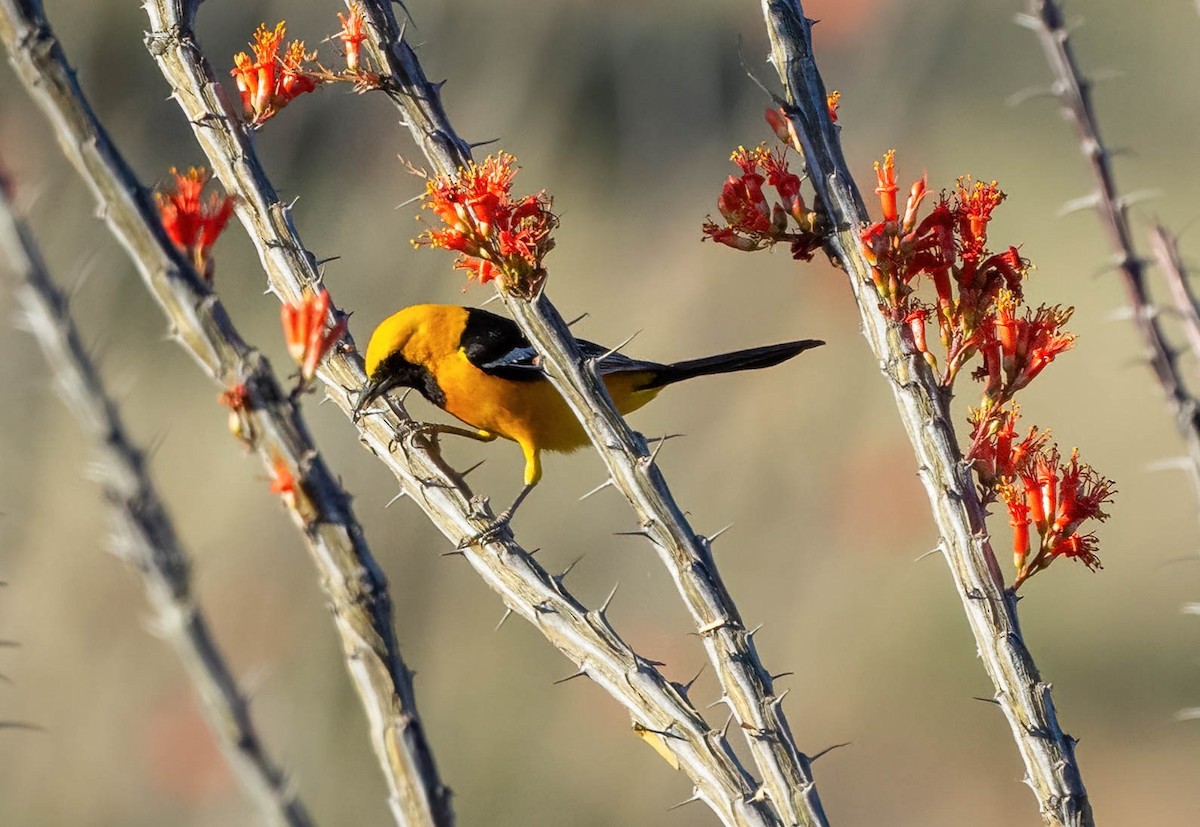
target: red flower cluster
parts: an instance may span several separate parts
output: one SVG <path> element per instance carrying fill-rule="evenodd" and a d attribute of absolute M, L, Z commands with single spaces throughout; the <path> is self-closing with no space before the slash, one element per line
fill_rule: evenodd
<path fill-rule="evenodd" d="M 1089 520 L 1103 522 L 1108 516 L 1101 507 L 1112 500 L 1116 491 L 1114 482 L 1078 460 L 1078 450 L 1073 450 L 1069 460 L 1064 463 L 1057 447 L 1049 443 L 1049 434 L 1032 427 L 1024 439 L 1016 441 L 1015 423 L 1019 416 L 1016 405 L 977 423 L 974 467 L 988 499 L 1000 498 L 1007 507 L 1013 532 L 1014 589 L 1061 557 L 1078 559 L 1092 570 L 1102 568 L 1097 556 L 1098 538 L 1094 533 L 1084 533 L 1080 528 Z M 1031 527 L 1037 532 L 1038 540 L 1035 547 L 1031 542 Z"/>
<path fill-rule="evenodd" d="M 981 327 L 979 348 L 984 363 L 973 375 L 984 381 L 984 398 L 998 405 L 1010 400 L 1016 392 L 1029 384 L 1054 358 L 1074 345 L 1075 335 L 1061 330 L 1073 312 L 1073 308 L 1040 306 L 1035 312 L 1026 308 L 1023 316 L 1017 317 L 1018 303 L 1013 293 L 1001 289 L 995 304 L 995 314 Z"/>
<path fill-rule="evenodd" d="M 191 168 L 185 174 L 172 167 L 171 174 L 173 179 L 167 187 L 160 188 L 155 194 L 163 228 L 177 248 L 186 255 L 200 276 L 211 285 L 215 267 L 210 251 L 232 215 L 234 200 L 231 196 L 210 192 L 207 201 L 201 196 L 210 176 L 205 168 Z"/>
<path fill-rule="evenodd" d="M 272 31 L 262 23 L 254 34 L 251 46 L 254 56 L 253 62 L 245 51 L 234 56 L 234 67 L 231 74 L 235 79 L 242 101 L 244 115 L 248 123 L 257 126 L 269 119 L 299 95 L 313 91 L 320 81 L 307 65 L 316 59 L 316 52 L 306 54 L 304 41 L 292 41 L 280 57 L 280 50 L 286 30 L 286 22 L 280 21 Z"/>
<path fill-rule="evenodd" d="M 1063 330 L 1074 309 L 1045 305 L 1033 310 L 1023 305 L 1023 282 L 1031 266 L 1013 245 L 997 253 L 988 248 L 988 232 L 993 213 L 1006 197 L 996 184 L 960 178 L 952 192 L 942 192 L 927 216 L 919 214 L 930 189 L 924 177 L 914 182 L 901 203 L 893 151 L 874 165 L 882 219 L 860 231 L 859 242 L 883 311 L 931 366 L 942 388 L 948 392 L 962 368 L 978 353 L 981 364 L 972 377 L 983 382 L 980 408 L 971 412 L 972 440 L 965 456 L 978 477 L 983 502 L 1005 501 L 1014 531 L 1015 588 L 1059 557 L 1075 557 L 1094 569 L 1099 567 L 1096 535 L 1079 531 L 1083 523 L 1108 517 L 1100 508 L 1115 494 L 1114 484 L 1080 461 L 1075 451 L 1065 463 L 1046 432 L 1034 427 L 1021 439 L 1016 432 L 1017 407 L 1013 396 L 1033 381 L 1058 355 L 1074 346 L 1075 336 Z M 733 156 L 743 174 L 727 178 L 717 204 L 728 225 L 705 222 L 705 237 L 744 251 L 760 250 L 786 239 L 792 243 L 794 257 L 809 260 L 824 241 L 818 215 L 806 208 L 800 194 L 800 181 L 773 152 L 762 146 L 750 152 L 741 147 Z M 795 128 L 784 110 L 767 110 L 767 122 L 784 146 L 802 150 Z M 934 320 L 942 347 L 942 363 L 931 351 L 926 329 Z M 923 275 L 932 286 L 928 301 L 918 295 Z M 828 98 L 830 119 L 837 121 L 837 93 Z M 764 186 L 773 186 L 779 198 L 773 200 L 764 193 Z M 1036 548 L 1031 548 L 1031 525 L 1040 537 Z"/>
<path fill-rule="evenodd" d="M 948 389 L 964 364 L 977 353 L 983 353 L 984 365 L 974 376 L 986 380 L 985 397 L 993 404 L 1003 404 L 1037 375 L 1055 357 L 1072 346 L 1075 337 L 1060 330 L 1071 314 L 1071 308 L 1042 307 L 1034 311 L 1022 306 L 1023 281 L 1031 266 L 1014 246 L 995 254 L 988 249 L 988 226 L 995 208 L 1006 198 L 995 182 L 973 182 L 968 176 L 960 179 L 953 193 L 943 193 L 929 215 L 918 222 L 919 208 L 928 191 L 924 178 L 912 185 L 902 218 L 899 214 L 893 152 L 875 166 L 883 220 L 865 229 L 859 238 L 884 310 L 897 322 L 907 323 L 914 345 L 937 371 L 939 362 L 927 346 L 926 323 L 934 318 L 945 354 L 939 381 Z M 927 303 L 915 296 L 920 275 L 925 275 L 934 286 L 935 300 Z"/>
<path fill-rule="evenodd" d="M 518 169 L 513 156 L 500 153 L 460 169 L 456 177 L 438 176 L 427 181 L 422 207 L 432 210 L 441 220 L 445 227 L 425 231 L 414 242 L 415 247 L 425 245 L 454 251 L 460 254 L 454 266 L 467 272 L 482 283 L 496 279 L 504 291 L 528 298 L 536 295 L 547 276 L 542 261 L 554 246 L 553 232 L 559 221 L 550 209 L 552 202 L 543 191 L 514 199 L 511 193 L 513 179 Z"/>
<path fill-rule="evenodd" d="M 1014 427 L 1019 413 L 1011 400 L 1076 340 L 1063 329 L 1074 309 L 1042 306 L 1034 310 L 1023 306 L 1023 281 L 1031 267 L 1014 246 L 995 254 L 988 247 L 988 228 L 994 212 L 1006 197 L 996 184 L 961 178 L 952 194 L 943 193 L 929 215 L 918 221 L 918 210 L 928 188 L 923 178 L 914 184 L 901 217 L 892 151 L 875 168 L 883 220 L 863 230 L 860 241 L 885 313 L 908 328 L 914 346 L 936 371 L 939 361 L 930 351 L 925 330 L 930 317 L 936 320 L 944 353 L 940 382 L 948 390 L 962 367 L 978 353 L 982 363 L 972 377 L 983 382 L 980 409 L 971 412 L 972 442 L 965 456 L 975 470 L 985 503 L 1001 499 L 1007 505 L 1014 534 L 1015 588 L 1060 556 L 1075 557 L 1094 569 L 1099 567 L 1096 536 L 1078 531 L 1084 520 L 1106 518 L 1100 507 L 1115 491 L 1113 483 L 1079 461 L 1075 451 L 1066 465 L 1046 432 L 1034 427 L 1019 441 Z M 924 302 L 916 294 L 922 274 L 933 284 L 934 302 Z M 1031 555 L 1030 526 L 1036 528 L 1040 541 Z"/>
<path fill-rule="evenodd" d="M 288 353 L 300 367 L 300 388 L 312 380 L 321 361 L 346 332 L 348 326 L 345 318 L 339 319 L 330 327 L 326 327 L 330 304 L 328 292 L 322 289 L 317 293 L 305 292 L 301 301 L 297 303 L 285 303 L 281 308 L 281 317 Z"/>
<path fill-rule="evenodd" d="M 760 250 L 782 242 L 789 243 L 793 258 L 809 261 L 822 243 L 818 229 L 818 215 L 809 209 L 800 193 L 801 178 L 789 171 L 784 148 L 777 154 L 763 144 L 751 151 L 741 147 L 731 155 L 731 159 L 742 171 L 740 176 L 728 176 L 717 202 L 718 208 L 727 223 L 721 226 L 709 220 L 702 225 L 703 238 L 744 251 Z M 795 134 L 788 134 L 782 125 L 790 123 L 773 110 L 768 110 L 768 121 L 779 126 L 779 130 L 791 140 Z M 771 200 L 764 191 L 764 185 L 772 186 L 778 198 Z"/>

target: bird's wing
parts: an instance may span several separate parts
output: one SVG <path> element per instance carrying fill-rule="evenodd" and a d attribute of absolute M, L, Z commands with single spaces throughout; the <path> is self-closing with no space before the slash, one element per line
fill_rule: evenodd
<path fill-rule="evenodd" d="M 515 323 L 509 319 L 477 309 L 470 309 L 466 326 L 462 335 L 461 346 L 468 360 L 483 372 L 503 378 L 518 381 L 531 381 L 545 379 L 546 375 L 539 356 Z M 599 359 L 599 371 L 603 376 L 612 373 L 660 369 L 662 364 L 634 359 L 618 353 L 610 353 L 608 348 L 583 340 L 577 341 L 585 358 Z"/>

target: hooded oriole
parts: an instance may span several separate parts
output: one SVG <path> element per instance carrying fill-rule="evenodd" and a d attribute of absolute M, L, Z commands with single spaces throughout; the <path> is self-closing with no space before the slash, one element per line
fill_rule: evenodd
<path fill-rule="evenodd" d="M 547 377 L 535 351 L 513 321 L 480 309 L 427 304 L 405 308 L 384 320 L 373 332 L 366 353 L 365 366 L 368 378 L 355 405 L 356 418 L 374 400 L 394 387 L 416 388 L 429 401 L 471 426 L 473 430 L 434 425 L 428 430 L 454 433 L 489 442 L 499 436 L 518 442 L 525 456 L 524 489 L 485 534 L 490 534 L 506 522 L 541 477 L 540 450 L 570 452 L 587 444 L 588 438 L 582 426 Z M 670 364 L 636 360 L 583 340 L 578 343 L 585 357 L 599 358 L 598 370 L 618 411 L 625 415 L 653 400 L 664 386 L 696 376 L 773 366 L 824 342 L 810 339 L 744 350 Z"/>

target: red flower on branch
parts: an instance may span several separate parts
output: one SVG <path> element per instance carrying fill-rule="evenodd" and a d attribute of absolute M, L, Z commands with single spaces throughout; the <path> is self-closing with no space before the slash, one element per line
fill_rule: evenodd
<path fill-rule="evenodd" d="M 760 250 L 781 242 L 789 243 L 793 257 L 801 260 L 810 261 L 822 240 L 816 233 L 817 215 L 809 210 L 800 193 L 801 179 L 789 170 L 786 159 L 763 145 L 751 150 L 740 147 L 730 158 L 741 170 L 741 176 L 728 176 L 717 202 L 718 208 L 727 224 L 719 225 L 709 220 L 702 226 L 703 238 L 744 251 Z M 789 122 L 773 110 L 768 110 L 768 122 L 777 122 L 781 129 Z M 764 190 L 764 184 L 775 190 L 776 198 L 768 197 Z"/>
<path fill-rule="evenodd" d="M 202 193 L 209 179 L 208 170 L 202 168 L 189 168 L 188 173 L 181 173 L 175 168 L 171 169 L 172 181 L 167 186 L 156 191 L 155 198 L 164 230 L 179 250 L 185 254 L 199 275 L 208 283 L 212 283 L 215 267 L 210 251 L 232 215 L 235 200 L 231 196 L 210 192 L 206 200 Z"/>
<path fill-rule="evenodd" d="M 460 254 L 454 265 L 482 283 L 496 279 L 504 291 L 528 298 L 537 294 L 547 275 L 542 262 L 554 246 L 553 232 L 559 221 L 551 210 L 552 200 L 543 192 L 514 198 L 511 192 L 513 179 L 518 169 L 513 156 L 501 153 L 459 170 L 457 177 L 438 176 L 427 181 L 423 207 L 433 211 L 445 226 L 423 232 L 413 244 L 451 250 Z"/>
<path fill-rule="evenodd" d="M 316 370 L 322 360 L 344 335 L 348 326 L 345 318 L 338 319 L 332 326 L 327 326 L 330 304 L 328 292 L 322 289 L 317 293 L 305 292 L 301 301 L 297 303 L 285 303 L 281 308 L 281 317 L 288 353 L 300 367 L 300 387 L 304 386 L 314 378 Z"/>
<path fill-rule="evenodd" d="M 241 441 L 248 447 L 252 444 L 254 437 L 253 421 L 247 415 L 251 409 L 251 398 L 246 383 L 240 383 L 222 392 L 218 397 L 219 403 L 229 408 L 228 427 L 231 434 Z"/>
<path fill-rule="evenodd" d="M 316 57 L 317 52 L 307 53 L 303 41 L 292 41 L 280 57 L 280 50 L 286 31 L 286 23 L 282 21 L 271 31 L 262 23 L 255 32 L 251 46 L 254 56 L 253 61 L 245 51 L 234 56 L 234 67 L 231 71 L 241 96 L 244 116 L 247 122 L 255 126 L 262 124 L 298 96 L 313 91 L 321 81 L 319 74 L 308 66 Z"/>
<path fill-rule="evenodd" d="M 838 112 L 841 95 L 840 91 L 835 90 L 827 95 L 827 104 L 830 120 L 834 123 L 838 123 Z"/>
<path fill-rule="evenodd" d="M 339 13 L 338 17 L 342 24 L 342 30 L 335 36 L 343 43 L 346 63 L 349 72 L 359 72 L 361 45 L 366 38 L 364 30 L 364 16 L 361 6 L 355 2 L 350 8 L 349 18 Z"/>
<path fill-rule="evenodd" d="M 983 326 L 981 348 L 984 365 L 974 374 L 985 381 L 984 396 L 1002 403 L 1026 386 L 1060 354 L 1073 347 L 1076 336 L 1062 329 L 1073 313 L 1073 308 L 1040 306 L 1035 312 L 1026 307 L 1022 316 L 1017 315 L 1018 307 L 1016 297 L 1006 290 L 1001 290 L 995 303 L 995 312 L 990 324 Z"/>

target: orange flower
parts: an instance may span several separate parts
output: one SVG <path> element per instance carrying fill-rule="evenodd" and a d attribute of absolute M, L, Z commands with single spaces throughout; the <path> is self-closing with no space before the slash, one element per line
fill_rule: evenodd
<path fill-rule="evenodd" d="M 454 268 L 464 270 L 483 284 L 496 278 L 505 291 L 528 297 L 535 295 L 545 278 L 543 259 L 554 246 L 553 232 L 559 221 L 551 211 L 551 200 L 544 191 L 518 198 L 511 196 L 512 183 L 517 170 L 514 157 L 504 152 L 459 171 L 457 177 L 439 176 L 428 181 L 422 205 L 436 214 L 445 227 L 425 231 L 413 242 L 417 246 L 427 245 L 460 253 Z"/>
<path fill-rule="evenodd" d="M 230 433 L 248 446 L 253 442 L 254 431 L 252 420 L 246 415 L 250 409 L 251 398 L 246 383 L 240 383 L 229 388 L 218 396 L 219 403 L 229 408 L 228 425 Z"/>
<path fill-rule="evenodd" d="M 327 292 L 322 288 L 317 294 L 306 291 L 298 304 L 286 303 L 281 308 L 281 317 L 288 353 L 300 367 L 301 385 L 312 380 L 321 361 L 346 332 L 348 323 L 345 318 L 338 319 L 330 328 L 326 326 L 331 301 Z"/>
<path fill-rule="evenodd" d="M 987 398 L 1004 401 L 1026 386 L 1060 354 L 1074 346 L 1076 336 L 1061 329 L 1073 314 L 1073 308 L 1040 306 L 1035 312 L 1026 308 L 1023 316 L 1016 316 L 1018 306 L 1016 297 L 1008 290 L 1000 290 L 995 303 L 992 320 L 982 330 L 981 350 L 985 364 L 976 375 L 986 380 L 984 393 Z"/>
<path fill-rule="evenodd" d="M 896 183 L 894 161 L 895 149 L 886 151 L 882 164 L 876 161 L 874 167 L 877 179 L 877 186 L 875 191 L 880 197 L 883 219 L 886 223 L 898 220 L 897 199 L 898 188 Z"/>
<path fill-rule="evenodd" d="M 1069 461 L 1064 465 L 1056 448 L 1040 450 L 1031 466 L 1019 475 L 1024 490 L 1029 515 L 1041 538 L 1039 546 L 1031 559 L 1019 565 L 1013 588 L 1017 588 L 1032 575 L 1046 568 L 1058 557 L 1078 559 L 1093 571 L 1102 567 L 1097 555 L 1098 539 L 1094 533 L 1080 533 L 1079 528 L 1089 520 L 1104 522 L 1109 516 L 1101 507 L 1111 500 L 1116 491 L 1114 482 L 1100 475 L 1090 466 L 1079 461 L 1077 450 L 1073 450 Z"/>
<path fill-rule="evenodd" d="M 273 463 L 269 489 L 271 493 L 279 494 L 289 508 L 296 509 L 299 500 L 300 487 L 290 469 L 286 460 L 281 457 L 276 457 Z"/>
<path fill-rule="evenodd" d="M 181 173 L 173 167 L 171 171 L 173 180 L 168 187 L 156 191 L 155 196 L 164 230 L 178 249 L 186 255 L 199 275 L 211 285 L 215 267 L 209 252 L 226 225 L 233 211 L 234 197 L 211 192 L 206 200 L 202 198 L 203 190 L 209 179 L 208 171 L 201 167 L 189 169 L 187 173 Z"/>
<path fill-rule="evenodd" d="M 299 95 L 313 91 L 321 80 L 317 75 L 305 68 L 305 64 L 316 59 L 316 52 L 306 53 L 303 41 L 292 41 L 280 56 L 280 50 L 286 30 L 286 22 L 280 21 L 272 31 L 262 23 L 255 32 L 251 47 L 254 54 L 254 61 L 243 51 L 234 56 L 234 67 L 231 71 L 241 96 L 244 115 L 248 123 L 257 126 L 269 119 Z"/>
<path fill-rule="evenodd" d="M 827 95 L 827 104 L 830 120 L 834 123 L 838 123 L 838 117 L 837 113 L 839 108 L 839 103 L 841 95 L 840 91 L 835 90 Z"/>
<path fill-rule="evenodd" d="M 339 13 L 338 17 L 342 24 L 342 29 L 336 36 L 344 44 L 347 69 L 353 73 L 359 71 L 361 44 L 367 38 L 363 28 L 364 22 L 364 15 L 360 5 L 356 3 L 350 7 L 350 14 L 348 18 Z"/>

